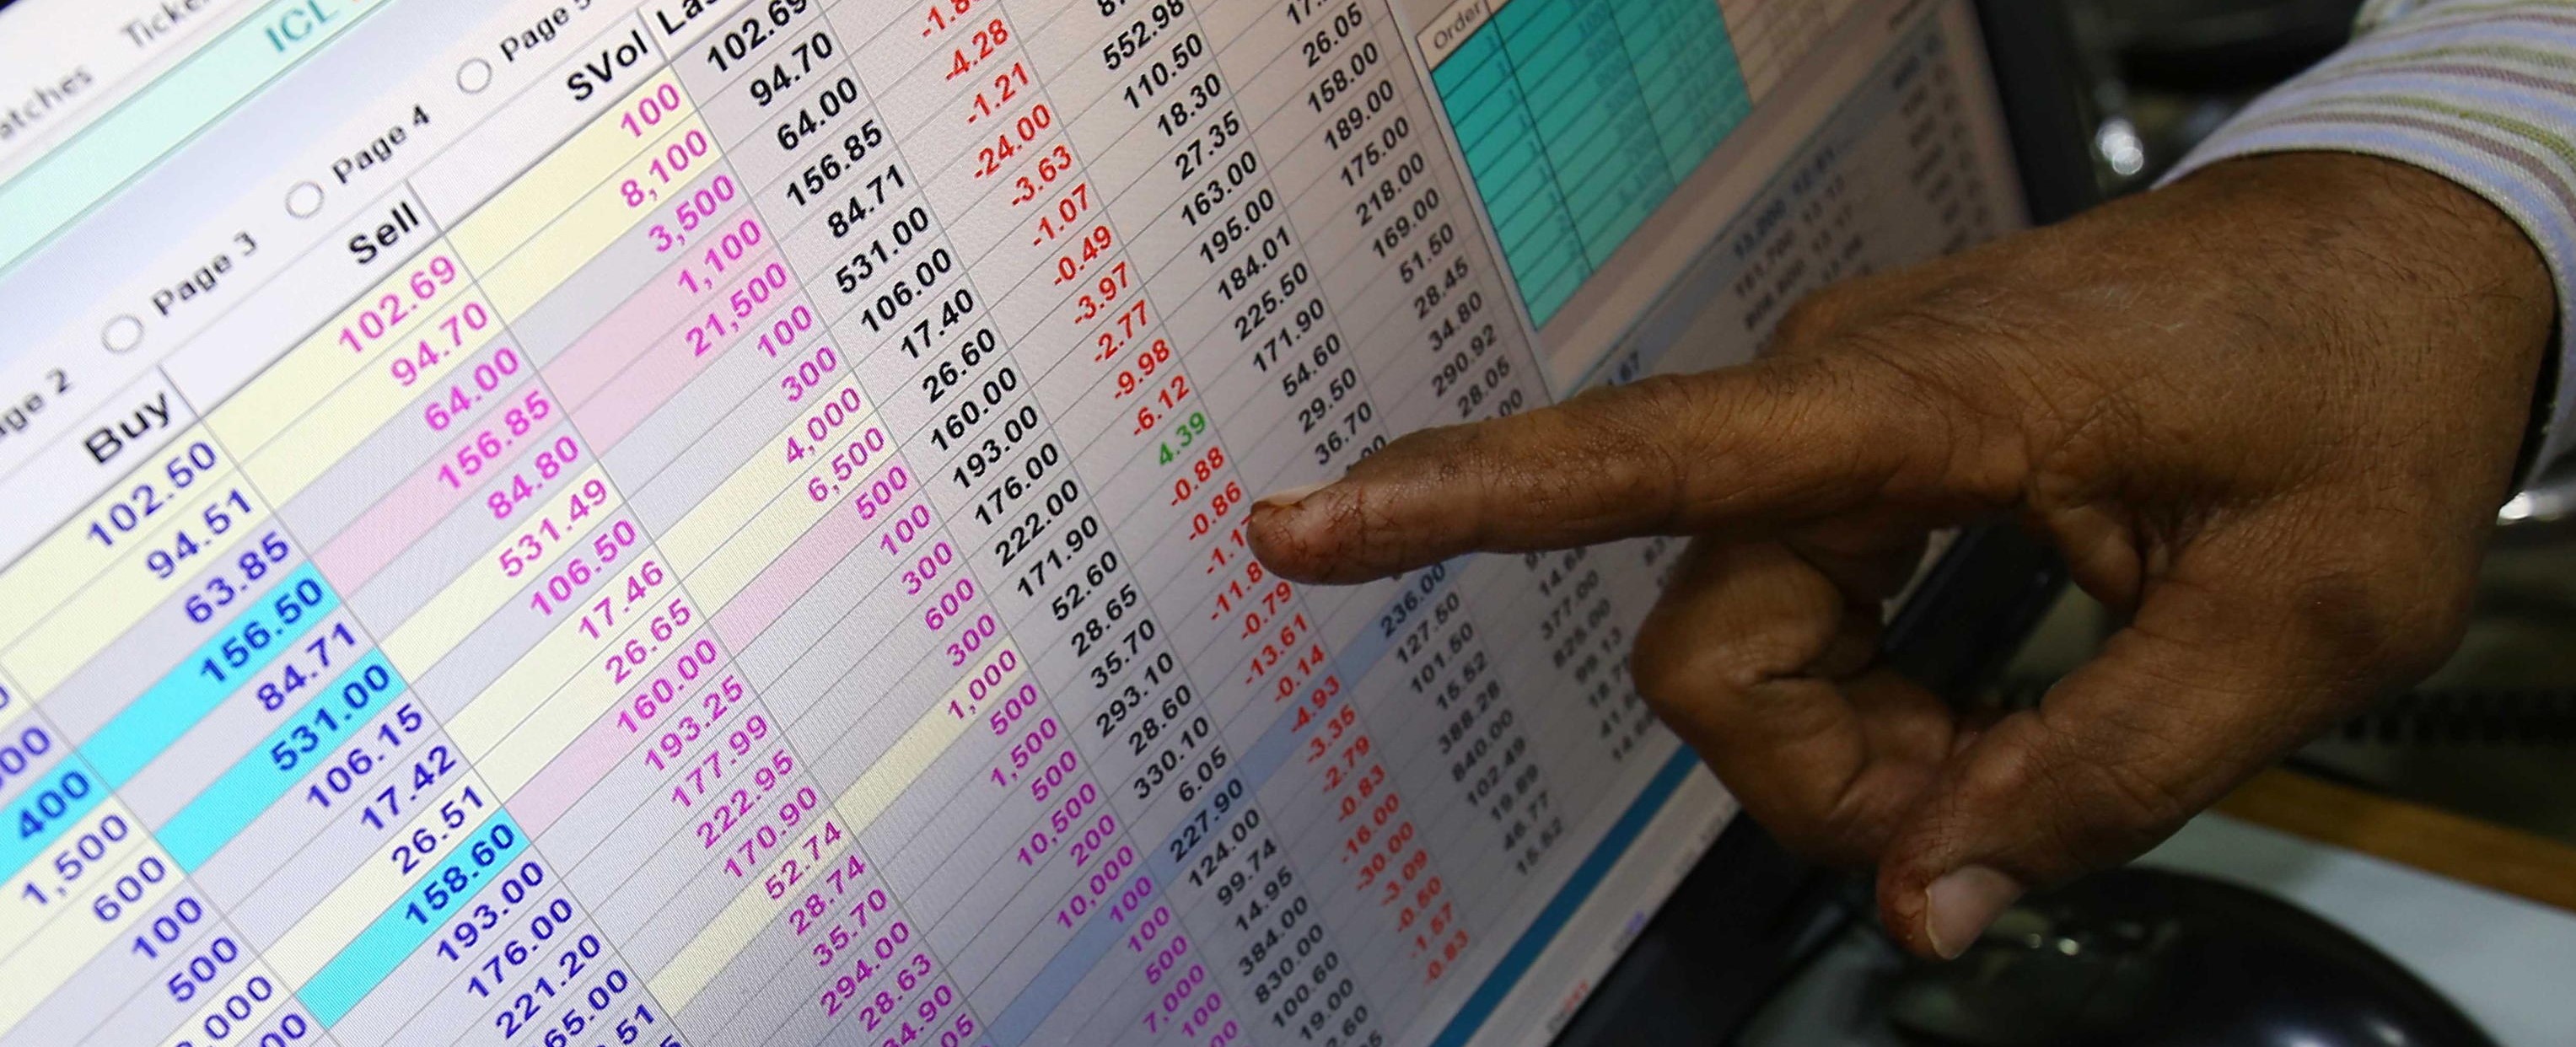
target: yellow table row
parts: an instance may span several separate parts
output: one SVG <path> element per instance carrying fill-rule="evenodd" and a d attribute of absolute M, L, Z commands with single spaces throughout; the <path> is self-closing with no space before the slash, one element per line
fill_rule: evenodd
<path fill-rule="evenodd" d="M 988 688 L 988 693 L 1003 693 L 1018 680 L 1021 670 L 991 672 L 1001 665 L 1024 665 L 1015 645 L 1006 638 L 984 661 L 962 673 L 958 685 L 929 706 L 906 733 L 833 803 L 836 820 L 852 843 L 965 732 L 970 718 L 956 716 L 951 707 L 971 707 L 970 682 L 999 677 L 1003 683 Z M 805 892 L 795 890 L 773 891 L 768 884 L 780 874 L 779 865 L 793 861 L 811 868 L 826 868 L 847 844 L 834 846 L 826 856 L 816 861 L 792 848 L 758 876 L 748 878 L 745 890 L 683 948 L 649 983 L 655 997 L 674 1013 L 686 1007 L 724 967 Z"/>

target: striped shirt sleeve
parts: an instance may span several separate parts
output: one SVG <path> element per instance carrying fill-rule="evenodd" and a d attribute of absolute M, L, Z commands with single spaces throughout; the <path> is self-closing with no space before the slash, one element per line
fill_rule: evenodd
<path fill-rule="evenodd" d="M 2576 2 L 2533 0 L 2371 0 L 2362 11 L 2357 39 L 2342 52 L 2254 103 L 2183 161 L 2172 178 L 2226 158 L 2269 152 L 2330 150 L 2362 153 L 2405 162 L 2441 173 L 2498 205 L 2530 235 L 2552 269 L 2562 305 L 2560 375 L 2534 471 L 2576 452 L 2576 324 L 2566 322 L 2570 304 L 2576 304 Z"/>

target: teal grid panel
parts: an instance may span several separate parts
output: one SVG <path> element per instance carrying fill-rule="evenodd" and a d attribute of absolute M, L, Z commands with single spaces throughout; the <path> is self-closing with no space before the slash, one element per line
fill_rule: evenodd
<path fill-rule="evenodd" d="M 1751 111 L 1749 95 L 1715 0 L 1511 0 L 1434 70 L 1434 85 L 1451 117 L 1478 193 L 1492 216 L 1509 265 L 1536 321 L 1543 325 Z"/>

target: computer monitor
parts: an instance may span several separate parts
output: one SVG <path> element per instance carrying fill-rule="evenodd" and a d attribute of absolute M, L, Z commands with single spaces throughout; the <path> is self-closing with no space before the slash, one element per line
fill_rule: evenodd
<path fill-rule="evenodd" d="M 1535 557 L 1472 557 L 1356 589 L 1289 585 L 1250 556 L 1241 529 L 1253 497 L 1333 475 L 1408 430 L 1529 411 L 1593 384 L 1744 359 L 1800 293 L 2006 232 L 2029 218 L 1974 9 L 1941 0 L 17 0 L 0 29 L 0 671 L 0 1044 L 878 1044 L 1482 1044 L 1545 1040 L 1734 813 L 1722 790 L 1642 707 L 1622 666 L 1673 539 Z"/>

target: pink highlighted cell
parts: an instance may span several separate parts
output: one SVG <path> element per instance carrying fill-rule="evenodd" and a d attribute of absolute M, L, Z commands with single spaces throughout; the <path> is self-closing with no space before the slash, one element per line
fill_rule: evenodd
<path fill-rule="evenodd" d="M 611 448 L 716 361 L 718 352 L 733 351 L 719 347 L 704 353 L 695 352 L 686 339 L 669 338 L 641 349 L 641 359 L 609 382 L 598 395 L 575 409 L 575 421 L 598 446 Z"/>
<path fill-rule="evenodd" d="M 683 342 L 682 328 L 703 319 L 706 306 L 724 307 L 725 292 L 741 284 L 742 272 L 758 270 L 776 259 L 773 251 L 725 264 L 721 273 L 693 246 L 676 249 L 669 264 L 544 367 L 547 380 L 560 397 L 577 408 L 587 403 L 644 353 L 658 350 L 663 342 Z M 736 224 L 730 215 L 710 223 L 717 228 Z"/>
<path fill-rule="evenodd" d="M 602 715 L 506 802 L 524 830 L 541 835 L 629 756 L 660 737 L 675 718 L 699 712 L 697 695 L 715 681 L 721 681 L 730 669 L 730 660 L 708 631 L 703 631 L 674 649 L 674 653 Z M 700 719 L 698 730 L 708 734 L 712 725 Z"/>
<path fill-rule="evenodd" d="M 873 532 L 880 521 L 864 520 L 845 504 L 839 505 L 758 574 L 749 585 L 731 599 L 714 617 L 716 633 L 729 645 L 744 646 L 763 631 Z"/>
<path fill-rule="evenodd" d="M 452 468 L 487 429 L 495 428 L 507 407 L 524 403 L 535 384 L 533 380 L 489 396 L 487 402 L 501 405 L 471 423 L 454 426 L 456 438 L 347 526 L 314 557 L 324 576 L 343 592 L 354 592 L 469 498 L 471 486 L 451 486 L 441 472 Z M 550 417 L 536 430 L 541 433 L 561 422 L 560 417 Z"/>

